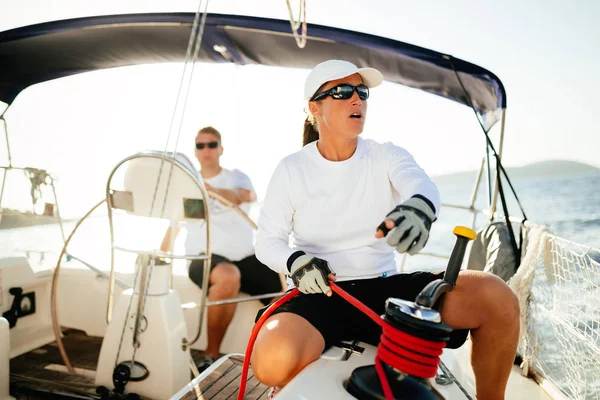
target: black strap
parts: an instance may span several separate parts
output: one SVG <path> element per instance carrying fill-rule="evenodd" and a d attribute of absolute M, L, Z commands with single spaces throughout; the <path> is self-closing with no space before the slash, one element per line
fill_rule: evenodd
<path fill-rule="evenodd" d="M 433 204 L 429 199 L 422 195 L 418 194 L 415 195 L 410 198 L 416 198 L 420 199 L 426 203 L 431 209 L 434 215 L 436 214 L 436 210 Z"/>
<path fill-rule="evenodd" d="M 517 246 L 514 232 L 510 223 L 508 209 L 506 203 L 501 181 L 503 176 L 504 176 L 516 200 L 524 219 L 522 222 L 523 224 L 527 219 L 524 209 L 508 176 L 501 162 L 501 160 L 493 144 L 474 107 L 469 94 L 464 85 L 456 69 L 452 60 L 452 56 L 448 56 L 447 58 L 460 84 L 468 104 L 475 114 L 478 122 L 486 138 L 486 151 L 488 163 L 488 182 L 492 182 L 489 178 L 489 150 L 491 149 L 496 160 L 497 171 L 496 171 L 499 190 L 506 222 L 510 237 L 513 250 L 516 260 L 516 270 L 520 264 L 520 249 L 523 243 L 522 233 L 521 232 L 519 246 Z M 491 192 L 489 195 L 491 201 Z"/>
<path fill-rule="evenodd" d="M 520 201 L 516 192 L 509 178 L 507 173 L 502 164 L 500 160 L 500 157 L 495 152 L 495 156 L 497 161 L 497 169 L 498 167 L 497 173 L 499 177 L 499 182 L 501 177 L 500 172 L 502 172 L 502 174 L 505 178 L 516 200 L 524 219 L 523 222 L 527 220 L 528 219 Z"/>
<path fill-rule="evenodd" d="M 506 203 L 506 199 L 501 179 L 498 179 L 498 187 L 504 213 L 505 220 L 509 234 L 511 246 L 515 257 L 515 267 L 514 271 L 516 272 L 519 267 L 521 258 L 521 249 L 517 245 L 515 235 L 511 223 L 507 205 Z M 499 174 L 499 168 L 496 173 Z M 497 163 L 499 163 L 499 159 L 497 159 Z"/>
<path fill-rule="evenodd" d="M 291 267 L 294 261 L 300 257 L 301 256 L 307 254 L 303 251 L 297 251 L 293 253 L 292 253 L 288 259 L 287 262 L 287 266 L 288 272 L 291 272 Z"/>

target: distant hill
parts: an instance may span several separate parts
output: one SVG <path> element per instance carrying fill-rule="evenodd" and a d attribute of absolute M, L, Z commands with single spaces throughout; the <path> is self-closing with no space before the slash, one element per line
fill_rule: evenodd
<path fill-rule="evenodd" d="M 511 179 L 539 177 L 560 176 L 600 175 L 600 169 L 590 165 L 573 161 L 555 160 L 551 160 L 534 163 L 520 167 L 506 167 L 508 175 Z M 433 180 L 437 183 L 446 183 L 473 182 L 476 177 L 476 171 L 466 171 L 443 175 L 433 176 Z"/>

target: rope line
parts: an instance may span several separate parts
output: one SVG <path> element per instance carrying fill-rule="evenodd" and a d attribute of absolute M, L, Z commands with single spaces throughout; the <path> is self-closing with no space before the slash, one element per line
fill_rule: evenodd
<path fill-rule="evenodd" d="M 298 47 L 302 49 L 306 46 L 307 40 L 307 31 L 306 8 L 306 0 L 300 0 L 300 3 L 297 20 L 294 19 L 293 12 L 291 8 L 290 0 L 286 0 L 286 1 L 292 33 Z M 301 32 L 299 35 L 297 30 L 301 28 Z"/>
<path fill-rule="evenodd" d="M 383 367 L 384 363 L 409 375 L 424 378 L 433 378 L 436 374 L 442 352 L 446 344 L 446 341 L 432 341 L 414 336 L 391 325 L 357 299 L 342 289 L 335 283 L 329 281 L 331 289 L 345 300 L 365 314 L 383 329 L 380 343 L 377 349 L 375 360 L 375 366 L 386 400 L 394 400 L 393 394 Z M 273 312 L 283 304 L 300 293 L 296 287 L 280 299 L 273 303 L 263 314 L 253 328 L 246 350 L 238 395 L 238 400 L 242 400 L 244 398 L 251 354 L 257 335 L 265 321 L 270 317 Z"/>

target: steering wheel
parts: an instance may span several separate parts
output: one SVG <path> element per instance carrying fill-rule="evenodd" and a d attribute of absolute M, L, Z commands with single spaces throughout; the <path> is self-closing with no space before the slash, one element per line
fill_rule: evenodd
<path fill-rule="evenodd" d="M 51 288 L 51 313 L 53 329 L 58 348 L 64 363 L 70 374 L 76 374 L 68 356 L 62 340 L 60 327 L 58 322 L 57 309 L 57 297 L 56 292 L 61 264 L 61 260 L 67 252 L 67 248 L 72 238 L 82 223 L 100 206 L 107 200 L 103 199 L 95 205 L 79 220 L 66 240 L 58 258 L 53 274 Z M 214 191 L 207 191 L 208 195 L 240 215 L 255 231 L 258 228 L 256 224 L 240 207 Z M 283 292 L 287 286 L 285 275 L 279 274 Z"/>

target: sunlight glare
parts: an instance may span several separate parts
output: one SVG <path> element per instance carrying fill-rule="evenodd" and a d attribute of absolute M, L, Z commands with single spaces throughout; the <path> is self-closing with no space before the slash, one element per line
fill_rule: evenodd
<path fill-rule="evenodd" d="M 278 325 L 279 324 L 279 320 L 273 320 L 266 324 L 266 328 L 267 330 L 271 330 L 275 329 Z"/>

